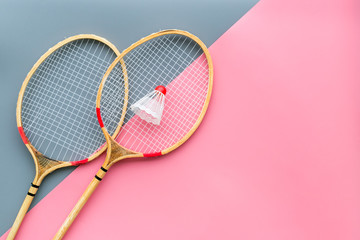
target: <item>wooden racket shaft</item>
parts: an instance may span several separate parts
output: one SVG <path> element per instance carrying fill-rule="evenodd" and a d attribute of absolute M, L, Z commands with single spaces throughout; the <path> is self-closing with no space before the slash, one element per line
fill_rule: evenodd
<path fill-rule="evenodd" d="M 37 191 L 37 188 L 35 188 L 32 186 L 31 186 L 27 195 L 19 211 L 11 229 L 8 235 L 7 239 L 14 239 L 21 224 L 30 206 Z"/>
<path fill-rule="evenodd" d="M 123 159 L 128 158 L 135 157 L 139 157 L 139 154 L 134 153 L 127 150 L 123 148 L 116 142 L 106 133 L 107 137 L 111 143 L 108 149 L 107 156 L 105 162 L 88 186 L 87 188 L 78 201 L 62 225 L 53 239 L 62 239 L 67 231 L 74 221 L 88 200 L 103 178 L 110 167 L 116 162 Z"/>

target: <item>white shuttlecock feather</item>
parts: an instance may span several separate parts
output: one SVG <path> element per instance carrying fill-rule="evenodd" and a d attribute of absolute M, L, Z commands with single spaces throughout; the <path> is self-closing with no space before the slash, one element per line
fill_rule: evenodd
<path fill-rule="evenodd" d="M 166 88 L 163 86 L 159 86 L 155 88 L 155 90 L 147 94 L 142 98 L 132 105 L 130 107 L 131 110 L 142 119 L 148 122 L 156 125 L 160 125 L 160 123 L 164 107 L 165 101 Z"/>

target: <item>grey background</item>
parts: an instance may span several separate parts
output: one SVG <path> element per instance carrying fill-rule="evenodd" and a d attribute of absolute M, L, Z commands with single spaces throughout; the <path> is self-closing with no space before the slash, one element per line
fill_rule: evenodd
<path fill-rule="evenodd" d="M 151 33 L 170 28 L 186 30 L 198 36 L 208 47 L 250 9 L 256 4 L 257 0 L 242 0 L 204 1 L 184 0 L 170 1 L 162 0 L 148 1 L 144 0 L 120 1 L 75 1 L 65 0 L 56 2 L 52 1 L 6 1 L 0 0 L 0 105 L 1 109 L 0 128 L 0 149 L 1 153 L 0 164 L 2 174 L 0 188 L 0 236 L 10 228 L 21 205 L 35 173 L 34 164 L 31 156 L 22 142 L 17 130 L 15 112 L 18 93 L 22 83 L 28 72 L 41 55 L 58 42 L 70 36 L 82 33 L 91 33 L 104 37 L 113 43 L 121 51 L 127 48 L 130 44 Z M 46 177 L 34 200 L 32 207 L 37 203 L 75 168 L 59 169 Z"/>

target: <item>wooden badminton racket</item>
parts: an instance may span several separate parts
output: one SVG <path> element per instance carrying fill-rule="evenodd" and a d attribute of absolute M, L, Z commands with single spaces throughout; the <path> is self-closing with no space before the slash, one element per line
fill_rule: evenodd
<path fill-rule="evenodd" d="M 184 143 L 194 132 L 202 121 L 209 103 L 213 80 L 213 67 L 209 52 L 205 45 L 196 37 L 190 33 L 178 30 L 166 30 L 148 36 L 140 40 L 128 48 L 114 61 L 106 72 L 101 82 L 96 101 L 98 119 L 108 145 L 106 160 L 53 239 L 61 239 L 68 229 L 90 196 L 113 164 L 123 159 L 132 158 L 161 156 L 174 150 Z M 153 91 L 164 92 L 160 86 L 166 87 L 166 99 L 160 122 L 156 124 L 146 121 L 137 115 L 131 110 L 132 106 L 149 93 Z M 123 124 L 116 139 L 110 133 Z M 128 85 L 123 83 L 128 76 Z M 126 68 L 127 75 L 123 74 Z"/>
<path fill-rule="evenodd" d="M 96 35 L 82 34 L 65 39 L 51 48 L 37 61 L 28 74 L 24 81 L 19 94 L 16 113 L 17 126 L 23 141 L 34 159 L 36 174 L 34 179 L 9 233 L 7 239 L 14 239 L 22 221 L 39 187 L 45 176 L 57 169 L 70 166 L 79 165 L 91 161 L 104 151 L 106 147 L 106 141 L 98 125 L 98 120 L 93 112 L 95 105 L 98 87 L 104 74 L 110 65 L 120 53 L 112 43 Z M 115 136 L 118 129 L 113 129 L 108 133 Z"/>

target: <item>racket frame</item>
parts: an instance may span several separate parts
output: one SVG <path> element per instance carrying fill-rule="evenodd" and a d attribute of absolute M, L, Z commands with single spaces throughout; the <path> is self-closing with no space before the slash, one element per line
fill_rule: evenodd
<path fill-rule="evenodd" d="M 35 195 L 36 194 L 41 183 L 46 176 L 57 169 L 65 167 L 81 165 L 94 159 L 106 150 L 107 146 L 106 142 L 95 152 L 87 158 L 82 160 L 71 162 L 61 161 L 48 158 L 36 149 L 31 143 L 24 132 L 21 117 L 23 97 L 27 86 L 34 73 L 38 68 L 50 55 L 63 46 L 69 43 L 77 40 L 86 39 L 95 40 L 105 44 L 118 56 L 121 55 L 119 51 L 112 43 L 105 39 L 96 35 L 90 34 L 80 34 L 65 39 L 52 47 L 38 59 L 27 75 L 21 87 L 18 98 L 16 110 L 16 119 L 17 125 L 21 138 L 31 154 L 35 165 L 35 176 L 33 181 L 13 224 L 9 234 L 8 233 L 7 239 L 14 239 L 25 215 L 28 210 Z M 118 134 L 115 130 L 113 137 Z M 116 130 L 119 131 L 120 128 Z"/>
<path fill-rule="evenodd" d="M 102 167 L 107 169 L 115 163 L 123 159 L 129 158 L 146 157 L 152 157 L 164 155 L 176 149 L 189 139 L 199 126 L 203 119 L 207 110 L 210 100 L 212 91 L 213 79 L 213 63 L 209 51 L 204 43 L 196 36 L 186 31 L 174 29 L 168 29 L 147 36 L 134 43 L 120 54 L 109 67 L 104 76 L 99 87 L 96 103 L 96 107 L 98 112 L 98 118 L 102 130 L 108 143 L 111 143 L 108 148 L 106 159 Z M 149 153 L 145 154 L 137 152 L 127 149 L 114 140 L 115 138 L 108 133 L 105 126 L 103 125 L 101 117 L 101 108 L 100 103 L 103 89 L 106 81 L 111 72 L 120 61 L 123 71 L 126 69 L 123 58 L 131 51 L 142 44 L 154 38 L 169 34 L 186 36 L 196 42 L 200 46 L 204 53 L 208 63 L 209 74 L 208 89 L 207 95 L 200 115 L 189 132 L 176 143 L 160 152 Z M 127 100 L 125 100 L 124 106 L 120 122 L 116 130 L 118 134 L 125 117 L 127 106 Z M 125 98 L 128 99 L 128 89 L 125 87 Z M 124 79 L 128 75 L 124 71 Z"/>
<path fill-rule="evenodd" d="M 86 39 L 90 39 L 98 41 L 103 43 L 112 49 L 118 57 L 120 55 L 119 51 L 112 43 L 105 39 L 96 35 L 90 34 L 80 34 L 65 39 L 49 49 L 46 53 L 42 55 L 39 59 L 34 65 L 27 75 L 23 83 L 19 93 L 16 110 L 16 116 L 17 126 L 22 139 L 24 143 L 33 157 L 36 168 L 36 175 L 33 182 L 34 185 L 39 185 L 42 181 L 44 177 L 55 170 L 63 167 L 74 166 L 80 165 L 85 163 L 94 159 L 106 150 L 108 144 L 105 144 L 102 146 L 95 152 L 87 158 L 82 160 L 71 162 L 62 161 L 51 159 L 45 156 L 41 153 L 34 147 L 26 136 L 23 129 L 21 117 L 22 105 L 24 94 L 27 86 L 30 80 L 35 72 L 38 68 L 50 55 L 63 46 L 69 43 L 77 40 Z M 117 135 L 120 128 L 114 132 L 113 137 Z"/>

